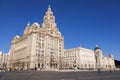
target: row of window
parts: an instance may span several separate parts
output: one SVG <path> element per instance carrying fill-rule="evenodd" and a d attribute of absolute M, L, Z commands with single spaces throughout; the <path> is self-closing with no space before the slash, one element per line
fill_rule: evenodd
<path fill-rule="evenodd" d="M 93 64 L 80 64 L 82 65 L 77 64 L 76 66 L 79 67 L 83 67 L 81 68 L 85 67 L 84 68 L 90 67 L 88 68 L 94 68 L 96 66 Z M 71 64 L 73 63 L 69 64 L 65 64 L 65 65 L 70 67 L 75 66 L 75 64 Z"/>

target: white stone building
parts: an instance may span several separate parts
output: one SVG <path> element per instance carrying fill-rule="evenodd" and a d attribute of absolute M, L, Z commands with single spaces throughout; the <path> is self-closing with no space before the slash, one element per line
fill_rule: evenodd
<path fill-rule="evenodd" d="M 69 69 L 86 69 L 105 68 L 115 68 L 114 58 L 112 54 L 108 57 L 104 57 L 100 48 L 98 47 L 97 47 L 93 50 L 88 49 L 79 47 L 66 50 L 64 50 L 64 38 L 57 27 L 57 25 L 55 21 L 55 17 L 50 7 L 51 6 L 49 6 L 45 15 L 43 19 L 43 22 L 41 26 L 36 22 L 34 22 L 31 26 L 29 22 L 26 27 L 22 36 L 15 36 L 11 43 L 10 55 L 9 60 L 9 65 L 10 67 L 26 69 L 36 69 L 34 68 L 41 69 L 47 69 L 45 70 L 54 69 L 66 68 Z"/>
<path fill-rule="evenodd" d="M 108 57 L 104 56 L 103 55 L 102 51 L 97 45 L 95 49 L 94 48 L 96 62 L 96 68 L 110 69 L 114 69 L 115 68 L 115 64 L 113 55 L 111 53 Z"/>
<path fill-rule="evenodd" d="M 23 36 L 15 36 L 13 40 L 12 39 L 10 54 L 10 66 L 13 67 L 17 67 L 25 69 L 32 69 L 36 67 L 38 69 L 57 69 L 61 67 L 60 61 L 61 63 L 62 61 L 62 56 L 64 52 L 64 38 L 57 27 L 57 24 L 55 22 L 55 18 L 51 9 L 50 6 L 49 7 L 44 17 L 43 22 L 41 26 L 36 22 L 31 25 L 28 23 L 24 32 Z"/>
<path fill-rule="evenodd" d="M 8 61 L 9 55 L 4 53 L 1 51 L 0 52 L 0 68 L 8 68 Z"/>
<path fill-rule="evenodd" d="M 98 68 L 105 69 L 114 69 L 115 67 L 114 58 L 112 54 L 108 55 L 110 56 L 108 57 L 103 56 L 101 49 L 97 46 L 94 50 L 92 50 L 85 48 L 81 48 L 81 47 L 69 49 L 64 51 L 64 63 L 63 68 L 74 69 L 94 69 Z"/>
<path fill-rule="evenodd" d="M 77 67 L 79 69 L 92 69 L 96 67 L 95 63 L 96 65 L 95 58 L 94 51 L 89 49 L 78 47 L 79 48 L 75 48 L 69 49 L 64 51 L 64 60 L 65 64 L 64 65 L 66 69 L 66 67 L 69 68 L 73 69 Z"/>

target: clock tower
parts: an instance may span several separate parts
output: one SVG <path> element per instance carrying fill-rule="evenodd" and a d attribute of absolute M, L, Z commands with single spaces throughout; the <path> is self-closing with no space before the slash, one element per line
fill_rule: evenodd
<path fill-rule="evenodd" d="M 46 67 L 44 68 L 48 69 L 52 69 L 50 68 L 54 69 L 58 69 L 62 68 L 61 66 L 63 61 L 64 47 L 64 38 L 58 28 L 56 23 L 55 22 L 55 16 L 53 14 L 51 7 L 49 6 L 46 13 L 45 14 L 44 19 L 43 17 L 42 29 L 41 27 L 42 32 L 44 35 L 46 44 L 45 45 L 46 49 L 45 47 L 45 59 Z"/>
<path fill-rule="evenodd" d="M 44 22 L 49 23 L 55 23 L 55 18 L 52 11 L 50 6 L 49 6 L 47 11 L 44 17 Z"/>

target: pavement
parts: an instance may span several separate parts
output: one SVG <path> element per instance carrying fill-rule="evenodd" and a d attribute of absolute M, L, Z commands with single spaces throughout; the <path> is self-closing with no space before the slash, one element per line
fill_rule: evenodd
<path fill-rule="evenodd" d="M 62 72 L 64 71 L 14 71 L 12 72 L 0 72 L 0 80 L 120 80 L 120 71 L 111 71 L 113 72 L 107 71 L 102 71 L 99 73 L 96 71 L 76 71 L 78 72 L 74 71 L 72 71 L 68 72 L 70 71 L 64 72 L 66 71 Z"/>

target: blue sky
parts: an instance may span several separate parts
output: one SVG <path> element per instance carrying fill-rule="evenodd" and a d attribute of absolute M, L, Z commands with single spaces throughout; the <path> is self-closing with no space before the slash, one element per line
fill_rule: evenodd
<path fill-rule="evenodd" d="M 56 18 L 56 22 L 60 31 L 63 35 L 65 40 L 65 49 L 67 49 L 81 46 L 87 48 L 92 49 L 96 48 L 95 47 L 97 43 L 102 50 L 104 55 L 107 56 L 110 52 L 111 54 L 112 52 L 116 59 L 120 60 L 120 0 L 0 0 L 0 51 L 2 51 L 5 53 L 9 52 L 11 41 L 15 35 L 22 35 L 25 28 L 28 22 L 33 23 L 33 22 L 37 22 L 41 25 L 43 21 L 43 17 L 48 7 L 48 5 L 51 5 L 52 10 Z"/>

